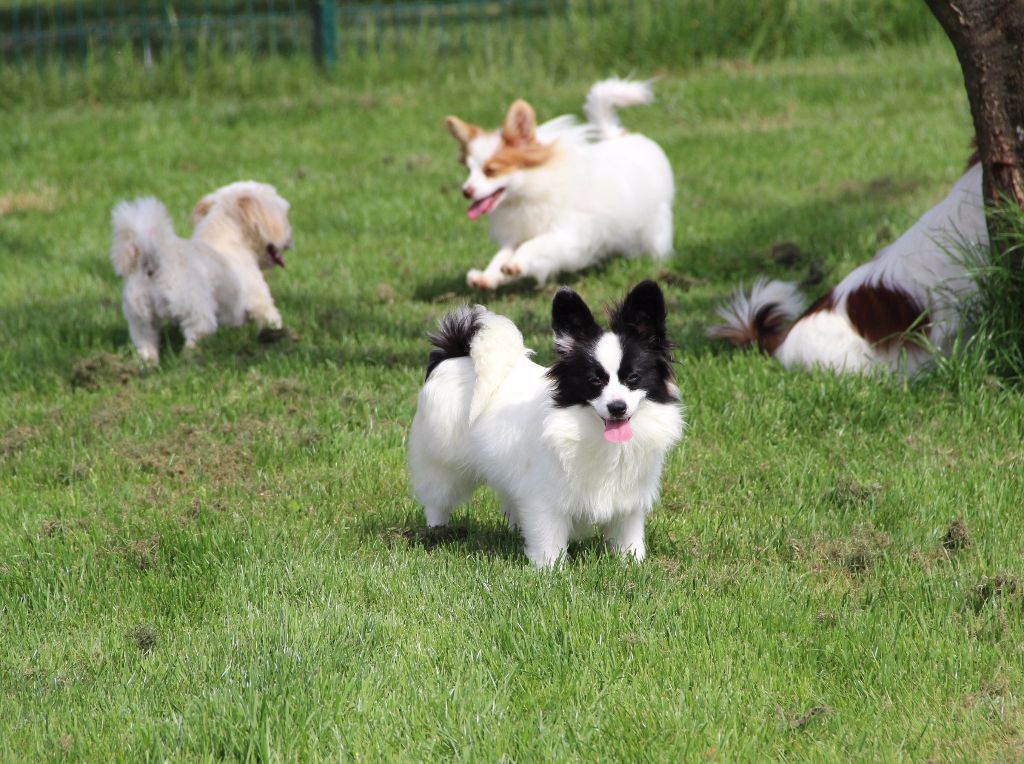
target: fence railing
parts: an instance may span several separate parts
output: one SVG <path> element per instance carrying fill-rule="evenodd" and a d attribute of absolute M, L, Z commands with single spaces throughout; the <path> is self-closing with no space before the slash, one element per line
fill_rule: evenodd
<path fill-rule="evenodd" d="M 471 33 L 494 26 L 501 28 L 527 19 L 566 13 L 573 0 L 378 0 L 374 2 L 339 0 L 0 0 L 0 63 L 75 61 L 112 49 L 129 48 L 148 63 L 173 50 L 187 54 L 213 46 L 233 52 L 245 50 L 256 55 L 310 53 L 329 66 L 350 49 L 358 53 L 378 45 L 384 38 L 399 46 L 404 38 L 431 36 L 441 49 L 460 46 Z M 587 0 L 588 8 L 607 4 L 609 0 Z"/>

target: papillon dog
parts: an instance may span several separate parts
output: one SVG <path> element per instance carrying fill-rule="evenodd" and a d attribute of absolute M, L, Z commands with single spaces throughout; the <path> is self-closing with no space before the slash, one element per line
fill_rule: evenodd
<path fill-rule="evenodd" d="M 488 131 L 450 115 L 446 121 L 450 133 L 461 145 L 461 160 L 470 171 L 461 193 L 472 202 L 467 212 L 471 221 L 488 214 L 491 236 L 500 248 L 485 269 L 468 271 L 467 285 L 488 290 L 527 276 L 541 283 L 560 272 L 581 270 L 615 253 L 630 257 L 648 254 L 660 260 L 672 255 L 674 179 L 668 159 L 662 149 L 650 139 L 622 128 L 615 108 L 649 103 L 654 99 L 649 83 L 610 79 L 593 85 L 583 108 L 589 122 L 581 125 L 568 115 L 537 125 L 535 111 L 525 100 L 514 101 L 500 130 Z"/>
<path fill-rule="evenodd" d="M 540 569 L 557 564 L 571 541 L 599 525 L 609 545 L 619 553 L 639 561 L 645 558 L 644 520 L 659 496 L 662 467 L 669 451 L 681 438 L 684 426 L 683 411 L 675 382 L 663 294 L 654 281 L 643 281 L 610 311 L 609 330 L 601 328 L 580 295 L 563 286 L 553 298 L 552 313 L 556 362 L 549 369 L 532 362 L 520 332 L 511 321 L 480 306 L 461 308 L 443 318 L 436 333 L 408 442 L 408 458 L 414 495 L 424 508 L 428 527 L 445 526 L 453 509 L 470 498 L 476 486 L 486 483 L 495 490 L 510 524 L 523 534 L 526 556 Z"/>
<path fill-rule="evenodd" d="M 982 191 L 982 166 L 975 161 L 955 184 L 948 196 L 925 214 L 899 238 L 849 274 L 834 288 L 804 311 L 804 300 L 795 284 L 759 279 L 748 295 L 739 290 L 717 313 L 726 323 L 710 330 L 709 334 L 738 346 L 755 346 L 778 359 L 785 367 L 821 367 L 840 372 L 864 372 L 882 368 L 911 376 L 929 363 L 934 352 L 947 352 L 959 333 L 962 308 L 978 289 L 970 270 L 986 262 L 988 239 Z"/>
<path fill-rule="evenodd" d="M 220 326 L 237 327 L 250 319 L 263 329 L 280 330 L 283 323 L 261 271 L 275 266 L 284 267 L 284 252 L 292 246 L 292 232 L 288 217 L 289 205 L 271 185 L 247 181 L 230 184 L 200 199 L 192 213 L 194 231 L 191 240 L 177 237 L 168 210 L 159 200 L 149 197 L 120 202 L 113 210 L 113 240 L 111 259 L 116 273 L 124 279 L 123 308 L 133 343 L 143 364 L 159 362 L 160 326 L 166 320 L 179 324 L 188 350 L 196 347 L 200 339 L 215 332 Z"/>

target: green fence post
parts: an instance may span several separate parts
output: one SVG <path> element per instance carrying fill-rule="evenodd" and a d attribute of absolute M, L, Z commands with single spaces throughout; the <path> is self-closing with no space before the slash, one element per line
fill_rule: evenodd
<path fill-rule="evenodd" d="M 336 0 L 313 0 L 312 5 L 313 17 L 314 51 L 318 62 L 327 68 L 332 68 L 337 61 Z"/>

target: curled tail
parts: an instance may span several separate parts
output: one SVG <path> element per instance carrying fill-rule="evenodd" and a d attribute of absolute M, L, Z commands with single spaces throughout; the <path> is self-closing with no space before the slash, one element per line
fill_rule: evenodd
<path fill-rule="evenodd" d="M 606 139 L 620 136 L 625 132 L 618 117 L 617 108 L 651 103 L 654 99 L 650 82 L 641 82 L 616 78 L 611 78 L 594 84 L 588 93 L 583 109 L 588 121 L 599 130 L 601 137 Z"/>
<path fill-rule="evenodd" d="M 429 336 L 434 347 L 429 356 L 426 376 L 428 380 L 435 369 L 446 360 L 467 356 L 472 359 L 475 379 L 468 421 L 475 419 L 486 407 L 501 384 L 519 361 L 528 353 L 519 331 L 509 318 L 492 313 L 482 306 L 466 306 L 449 313 L 441 320 L 438 331 Z"/>
<path fill-rule="evenodd" d="M 728 302 L 718 308 L 717 313 L 726 323 L 713 327 L 707 332 L 711 337 L 725 340 L 738 347 L 756 346 L 765 353 L 773 354 L 785 338 L 790 326 L 804 310 L 805 302 L 796 285 L 791 283 L 764 279 L 757 279 L 748 295 L 738 289 Z"/>
<path fill-rule="evenodd" d="M 150 273 L 154 273 L 159 269 L 160 255 L 173 241 L 175 236 L 171 219 L 165 205 L 151 196 L 128 201 L 123 201 L 116 205 L 112 213 L 113 239 L 110 257 L 114 268 L 119 277 L 127 277 L 141 265 Z"/>

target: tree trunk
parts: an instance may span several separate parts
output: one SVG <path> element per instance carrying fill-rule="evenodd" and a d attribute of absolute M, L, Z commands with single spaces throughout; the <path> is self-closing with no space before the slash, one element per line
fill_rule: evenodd
<path fill-rule="evenodd" d="M 986 202 L 993 203 L 1008 197 L 1024 211 L 1024 0 L 925 0 L 953 43 L 961 65 L 976 133 L 977 143 L 984 174 L 983 188 Z M 997 215 L 989 214 L 987 221 L 994 257 L 1006 252 L 1009 245 L 1005 222 Z M 1011 254 L 1013 267 L 1020 269 L 1024 263 L 1021 252 Z"/>

